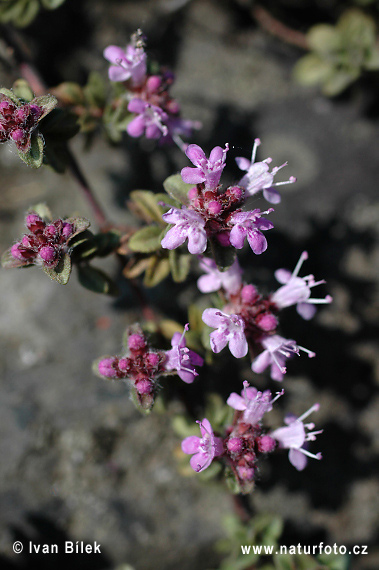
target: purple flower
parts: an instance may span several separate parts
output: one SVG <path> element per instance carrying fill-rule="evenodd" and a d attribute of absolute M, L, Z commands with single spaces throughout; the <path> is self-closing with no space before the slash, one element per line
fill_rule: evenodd
<path fill-rule="evenodd" d="M 316 435 L 320 434 L 324 430 L 306 432 L 306 430 L 313 430 L 315 426 L 313 423 L 305 424 L 302 421 L 313 412 L 319 410 L 319 404 L 316 403 L 306 412 L 298 418 L 292 415 L 288 415 L 284 420 L 287 426 L 275 430 L 270 435 L 279 442 L 281 448 L 289 449 L 289 461 L 296 469 L 300 471 L 304 469 L 307 463 L 307 456 L 319 460 L 323 459 L 321 453 L 313 454 L 303 447 L 306 442 L 316 440 Z"/>
<path fill-rule="evenodd" d="M 185 152 L 187 156 L 195 166 L 197 168 L 188 167 L 182 168 L 181 175 L 184 182 L 192 184 L 198 184 L 204 182 L 206 190 L 214 189 L 218 186 L 222 171 L 225 165 L 226 155 L 229 148 L 228 144 L 226 144 L 224 149 L 218 146 L 213 148 L 213 149 L 208 160 L 203 150 L 197 144 L 190 144 L 187 148 Z"/>
<path fill-rule="evenodd" d="M 210 340 L 211 348 L 214 353 L 219 353 L 229 342 L 229 349 L 233 356 L 237 358 L 242 358 L 248 353 L 248 345 L 244 331 L 244 321 L 240 316 L 235 314 L 229 315 L 217 309 L 211 308 L 204 311 L 202 317 L 203 322 L 209 326 L 218 329 L 210 333 Z"/>
<path fill-rule="evenodd" d="M 197 472 L 201 472 L 210 466 L 214 458 L 223 454 L 223 442 L 221 438 L 214 436 L 212 427 L 208 419 L 204 418 L 202 422 L 196 422 L 200 424 L 201 438 L 197 436 L 189 436 L 183 440 L 181 446 L 184 453 L 193 455 L 190 461 L 190 464 L 193 470 Z"/>
<path fill-rule="evenodd" d="M 242 275 L 243 271 L 240 267 L 237 258 L 231 267 L 224 271 L 219 271 L 215 262 L 211 259 L 203 256 L 200 261 L 200 268 L 206 272 L 206 274 L 200 277 L 197 282 L 198 289 L 203 293 L 207 293 L 220 290 L 221 286 L 225 290 L 227 294 L 236 294 L 239 290 L 242 283 Z"/>
<path fill-rule="evenodd" d="M 167 233 L 162 240 L 161 244 L 163 248 L 172 250 L 183 244 L 188 237 L 188 249 L 191 254 L 200 254 L 204 252 L 207 246 L 207 236 L 205 228 L 205 221 L 200 214 L 183 206 L 180 210 L 174 207 L 166 213 L 162 215 L 162 219 L 166 222 L 175 225 Z"/>
<path fill-rule="evenodd" d="M 233 225 L 229 236 L 230 242 L 236 249 L 242 249 L 245 237 L 246 237 L 251 248 L 255 254 L 262 254 L 267 248 L 267 241 L 261 231 L 273 229 L 273 224 L 265 218 L 262 217 L 262 214 L 267 214 L 274 210 L 271 208 L 263 213 L 258 209 L 247 212 L 237 212 L 232 215 L 229 220 L 229 224 Z"/>
<path fill-rule="evenodd" d="M 272 394 L 268 389 L 262 393 L 253 387 L 251 387 L 246 380 L 244 383 L 243 381 L 244 388 L 240 396 L 236 393 L 231 393 L 227 401 L 228 406 L 240 411 L 244 411 L 243 416 L 243 420 L 244 422 L 253 426 L 260 422 L 264 414 L 272 410 L 272 404 L 284 393 L 284 389 L 275 396 L 272 400 Z"/>
<path fill-rule="evenodd" d="M 157 139 L 168 134 L 168 129 L 164 122 L 168 120 L 168 116 L 161 108 L 148 103 L 138 98 L 133 98 L 128 105 L 128 110 L 138 115 L 127 125 L 127 131 L 129 135 L 136 138 L 141 136 L 145 133 L 146 138 L 151 139 Z"/>
<path fill-rule="evenodd" d="M 286 339 L 278 335 L 271 335 L 273 336 L 264 337 L 260 342 L 264 349 L 262 353 L 260 354 L 253 360 L 251 368 L 256 373 L 261 373 L 269 366 L 271 366 L 271 379 L 278 381 L 282 381 L 283 377 L 286 372 L 285 361 L 295 354 L 299 354 L 300 349 L 301 350 L 307 353 L 309 358 L 315 357 L 315 353 L 296 344 L 297 343 L 293 340 Z"/>
<path fill-rule="evenodd" d="M 164 365 L 167 370 L 176 370 L 179 377 L 185 382 L 189 384 L 193 382 L 196 376 L 199 376 L 194 366 L 202 366 L 204 362 L 203 358 L 193 351 L 187 348 L 184 336 L 185 332 L 189 330 L 189 325 L 186 324 L 182 335 L 178 332 L 174 333 L 171 341 L 172 349 L 166 352 L 167 359 Z"/>
<path fill-rule="evenodd" d="M 256 152 L 258 147 L 261 143 L 260 139 L 255 139 L 251 157 L 251 161 L 243 157 L 237 157 L 236 161 L 239 168 L 247 172 L 237 184 L 246 190 L 246 197 L 255 195 L 262 189 L 264 198 L 269 202 L 275 204 L 280 202 L 281 198 L 279 193 L 274 187 L 285 184 L 296 182 L 296 178 L 291 176 L 288 181 L 273 183 L 274 177 L 280 169 L 287 165 L 287 162 L 279 167 L 274 168 L 269 173 L 269 164 L 273 161 L 270 157 L 260 162 L 255 162 Z"/>
<path fill-rule="evenodd" d="M 270 298 L 280 310 L 281 309 L 296 304 L 297 311 L 304 319 L 308 320 L 312 318 L 316 311 L 315 304 L 327 304 L 332 302 L 332 298 L 329 294 L 323 299 L 310 298 L 311 293 L 310 289 L 326 282 L 323 280 L 316 282 L 313 275 L 309 275 L 305 277 L 297 277 L 303 262 L 308 258 L 308 254 L 305 250 L 301 255 L 299 260 L 292 274 L 287 269 L 280 269 L 275 272 L 275 276 L 278 282 L 284 284 Z"/>
<path fill-rule="evenodd" d="M 132 38 L 132 43 L 127 45 L 126 49 L 124 50 L 120 47 L 113 45 L 108 46 L 103 53 L 104 57 L 112 64 L 109 69 L 109 78 L 111 81 L 120 82 L 130 79 L 134 85 L 140 85 L 144 80 L 146 76 L 146 55 L 144 51 L 142 42 L 136 33 Z"/>

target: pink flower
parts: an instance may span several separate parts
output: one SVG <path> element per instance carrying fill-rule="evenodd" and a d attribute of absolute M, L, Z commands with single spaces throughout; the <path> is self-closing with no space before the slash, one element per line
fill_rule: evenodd
<path fill-rule="evenodd" d="M 162 247 L 169 250 L 175 249 L 184 243 L 188 237 L 188 249 L 191 254 L 200 254 L 204 252 L 207 246 L 207 236 L 205 228 L 205 220 L 201 215 L 194 211 L 183 206 L 180 210 L 174 207 L 166 213 L 162 215 L 162 219 L 166 222 L 174 225 L 166 234 L 161 241 Z"/>
<path fill-rule="evenodd" d="M 299 354 L 300 350 L 301 350 L 307 353 L 309 358 L 315 357 L 315 353 L 296 344 L 297 343 L 293 340 L 286 339 L 278 335 L 273 335 L 262 338 L 260 342 L 264 349 L 262 353 L 257 356 L 253 361 L 251 367 L 254 373 L 262 373 L 269 365 L 271 368 L 271 379 L 278 381 L 282 381 L 285 373 L 286 373 L 285 361 L 295 354 Z"/>
<path fill-rule="evenodd" d="M 136 138 L 145 134 L 146 138 L 151 139 L 157 139 L 168 134 L 168 128 L 164 123 L 168 120 L 168 115 L 159 107 L 148 103 L 138 98 L 133 98 L 128 105 L 128 110 L 137 115 L 127 126 L 127 131 L 129 135 Z"/>
<path fill-rule="evenodd" d="M 112 64 L 109 69 L 109 78 L 111 81 L 120 82 L 130 79 L 133 85 L 140 85 L 144 81 L 146 74 L 146 56 L 140 36 L 138 33 L 132 36 L 132 42 L 128 44 L 125 50 L 120 47 L 113 45 L 108 46 L 103 53 L 104 57 Z"/>
<path fill-rule="evenodd" d="M 185 152 L 187 156 L 195 166 L 197 168 L 187 167 L 183 168 L 181 172 L 182 178 L 184 182 L 192 184 L 198 184 L 204 182 L 206 190 L 214 189 L 218 186 L 222 171 L 225 165 L 226 155 L 229 148 L 228 144 L 226 144 L 224 149 L 218 146 L 213 148 L 208 159 L 206 157 L 205 153 L 198 145 L 190 144 L 187 148 Z"/>
<path fill-rule="evenodd" d="M 274 168 L 269 173 L 269 164 L 273 161 L 270 157 L 260 162 L 255 162 L 256 152 L 258 147 L 261 143 L 260 139 L 255 139 L 251 157 L 251 161 L 243 157 L 237 157 L 236 161 L 239 168 L 246 171 L 246 173 L 237 185 L 244 187 L 246 193 L 246 197 L 255 195 L 262 189 L 264 198 L 269 202 L 275 204 L 280 202 L 281 198 L 279 193 L 274 187 L 285 184 L 296 182 L 296 177 L 290 177 L 289 181 L 274 183 L 273 181 L 275 176 L 280 169 L 287 165 L 287 162 L 279 167 Z"/>
<path fill-rule="evenodd" d="M 179 377 L 185 382 L 189 384 L 193 382 L 196 376 L 199 376 L 194 366 L 202 366 L 204 362 L 203 358 L 193 351 L 187 348 L 184 336 L 185 332 L 189 330 L 189 325 L 186 324 L 182 335 L 178 332 L 174 333 L 171 342 L 173 348 L 166 352 L 167 359 L 164 365 L 167 370 L 176 370 Z"/>
<path fill-rule="evenodd" d="M 313 275 L 309 275 L 305 277 L 297 277 L 304 260 L 308 259 L 308 254 L 305 250 L 301 255 L 299 260 L 292 274 L 287 269 L 280 269 L 275 272 L 275 276 L 279 283 L 284 284 L 276 292 L 272 294 L 271 299 L 279 309 L 281 309 L 296 304 L 297 311 L 304 319 L 308 320 L 312 318 L 316 311 L 315 304 L 327 304 L 332 302 L 332 297 L 328 294 L 324 299 L 310 298 L 311 288 L 326 282 L 323 280 L 316 282 Z"/>
<path fill-rule="evenodd" d="M 202 317 L 203 322 L 209 326 L 218 329 L 210 333 L 210 338 L 211 348 L 214 353 L 219 353 L 229 342 L 229 347 L 230 351 L 234 357 L 239 358 L 246 356 L 248 349 L 248 345 L 244 331 L 244 321 L 240 316 L 235 314 L 229 315 L 217 309 L 212 308 L 204 310 Z"/>
<path fill-rule="evenodd" d="M 227 294 L 236 294 L 239 290 L 242 283 L 242 271 L 236 258 L 235 262 L 226 271 L 219 271 L 215 262 L 211 259 L 203 256 L 200 261 L 200 268 L 207 273 L 200 277 L 197 282 L 198 289 L 203 293 L 207 293 L 217 291 L 222 288 L 226 291 Z"/>
<path fill-rule="evenodd" d="M 289 449 L 289 461 L 296 469 L 300 471 L 304 469 L 307 463 L 307 456 L 319 460 L 323 459 L 321 453 L 313 454 L 303 447 L 308 441 L 315 441 L 318 434 L 322 433 L 323 430 L 306 432 L 306 430 L 313 430 L 315 426 L 313 423 L 305 424 L 302 421 L 313 412 L 319 410 L 319 404 L 316 403 L 306 412 L 298 418 L 292 415 L 288 415 L 284 420 L 287 426 L 278 429 L 271 433 L 271 437 L 277 440 L 282 448 Z"/>
<path fill-rule="evenodd" d="M 277 394 L 275 398 L 273 398 L 271 393 L 268 389 L 262 393 L 255 388 L 250 386 L 247 381 L 243 382 L 244 388 L 240 396 L 236 393 L 231 393 L 227 401 L 228 406 L 240 411 L 244 411 L 243 416 L 243 420 L 244 422 L 253 426 L 260 422 L 264 414 L 272 410 L 272 404 L 285 392 L 283 390 Z"/>
<path fill-rule="evenodd" d="M 193 455 L 190 461 L 190 464 L 193 470 L 197 472 L 201 472 L 210 466 L 214 458 L 223 454 L 223 442 L 221 438 L 215 437 L 210 423 L 205 417 L 202 422 L 196 422 L 200 424 L 201 438 L 197 436 L 190 436 L 184 439 L 181 446 L 184 453 Z"/>
<path fill-rule="evenodd" d="M 251 248 L 255 254 L 262 254 L 267 248 L 267 241 L 262 231 L 271 229 L 273 228 L 273 224 L 265 218 L 262 217 L 262 214 L 267 214 L 274 210 L 270 209 L 262 213 L 260 209 L 255 209 L 248 212 L 239 212 L 232 214 L 229 220 L 229 224 L 233 226 L 229 235 L 230 243 L 237 249 L 242 249 L 245 237 L 246 237 Z"/>

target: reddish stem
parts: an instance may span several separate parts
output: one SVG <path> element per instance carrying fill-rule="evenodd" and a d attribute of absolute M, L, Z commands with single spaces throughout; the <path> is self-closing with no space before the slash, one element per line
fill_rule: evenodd
<path fill-rule="evenodd" d="M 295 46 L 304 50 L 308 50 L 309 46 L 306 37 L 303 33 L 293 29 L 287 26 L 272 16 L 266 9 L 258 5 L 256 5 L 251 8 L 251 13 L 253 17 L 263 29 L 287 43 Z"/>

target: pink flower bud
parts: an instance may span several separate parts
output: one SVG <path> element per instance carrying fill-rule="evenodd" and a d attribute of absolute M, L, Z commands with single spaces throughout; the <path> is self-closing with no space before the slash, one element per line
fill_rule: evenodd
<path fill-rule="evenodd" d="M 26 216 L 25 222 L 27 227 L 30 231 L 34 233 L 37 231 L 43 230 L 45 227 L 45 223 L 37 214 L 31 213 Z"/>
<path fill-rule="evenodd" d="M 125 373 L 129 372 L 131 364 L 131 359 L 129 358 L 121 358 L 118 363 L 118 366 L 120 371 Z"/>
<path fill-rule="evenodd" d="M 20 107 L 16 112 L 14 116 L 17 121 L 24 121 L 27 117 L 29 113 L 28 112 L 28 108 L 26 107 Z"/>
<path fill-rule="evenodd" d="M 145 338 L 142 335 L 138 334 L 132 334 L 129 336 L 128 343 L 129 349 L 132 351 L 136 351 L 145 348 L 146 344 Z"/>
<path fill-rule="evenodd" d="M 261 314 L 257 316 L 256 321 L 257 326 L 262 330 L 266 332 L 269 332 L 275 330 L 278 324 L 277 318 L 271 313 L 264 313 L 266 314 Z"/>
<path fill-rule="evenodd" d="M 11 134 L 11 138 L 16 142 L 18 142 L 22 140 L 24 136 L 24 131 L 21 129 L 14 129 Z"/>
<path fill-rule="evenodd" d="M 263 453 L 267 453 L 273 451 L 276 446 L 276 442 L 273 438 L 268 435 L 265 435 L 258 439 L 258 447 L 259 451 Z"/>
<path fill-rule="evenodd" d="M 0 112 L 3 113 L 7 113 L 7 111 L 13 111 L 15 107 L 14 105 L 10 104 L 11 103 L 7 101 L 4 101 L 0 102 Z"/>
<path fill-rule="evenodd" d="M 197 197 L 198 193 L 197 187 L 192 187 L 188 192 L 188 198 L 191 200 L 195 199 Z"/>
<path fill-rule="evenodd" d="M 238 466 L 237 469 L 238 474 L 241 479 L 245 481 L 252 481 L 254 478 L 255 471 L 253 468 L 241 466 Z"/>
<path fill-rule="evenodd" d="M 146 83 L 146 87 L 148 91 L 152 93 L 158 91 L 161 86 L 162 82 L 162 81 L 161 77 L 155 75 L 149 77 Z"/>
<path fill-rule="evenodd" d="M 40 247 L 39 254 L 43 261 L 47 263 L 51 263 L 51 262 L 55 261 L 56 257 L 57 257 L 57 253 L 54 247 L 52 246 L 47 245 L 47 246 Z"/>
<path fill-rule="evenodd" d="M 113 357 L 109 358 L 106 358 L 100 361 L 98 365 L 98 369 L 100 374 L 108 378 L 115 378 L 118 376 L 117 369 L 117 359 Z"/>
<path fill-rule="evenodd" d="M 154 366 L 154 367 L 158 366 L 160 359 L 158 354 L 156 353 L 149 353 L 147 356 L 147 361 L 150 366 Z"/>
<path fill-rule="evenodd" d="M 232 453 L 240 454 L 243 449 L 243 442 L 242 438 L 232 438 L 228 440 L 227 445 L 227 449 Z"/>
<path fill-rule="evenodd" d="M 11 248 L 10 252 L 12 256 L 16 259 L 23 261 L 28 258 L 25 255 L 25 251 L 23 247 L 22 247 L 20 243 L 15 243 Z"/>
<path fill-rule="evenodd" d="M 244 457 L 245 462 L 249 462 L 252 463 L 256 460 L 256 456 L 253 452 L 249 452 L 245 454 Z"/>
<path fill-rule="evenodd" d="M 252 304 L 254 300 L 258 294 L 257 290 L 253 285 L 249 284 L 244 286 L 241 291 L 241 297 L 243 302 L 247 304 Z"/>
<path fill-rule="evenodd" d="M 29 107 L 31 114 L 37 119 L 42 115 L 43 111 L 44 110 L 40 107 L 34 104 L 33 104 L 29 106 Z"/>
<path fill-rule="evenodd" d="M 222 208 L 222 205 L 218 202 L 214 200 L 210 202 L 209 202 L 207 206 L 207 208 L 208 212 L 212 215 L 217 215 L 221 212 Z"/>
<path fill-rule="evenodd" d="M 50 224 L 46 226 L 44 231 L 45 235 L 50 236 L 56 236 L 57 234 L 57 229 L 54 224 Z"/>
<path fill-rule="evenodd" d="M 228 188 L 225 193 L 233 202 L 240 202 L 242 199 L 244 195 L 244 191 L 241 187 L 235 186 Z"/>
<path fill-rule="evenodd" d="M 66 222 L 63 225 L 62 232 L 62 236 L 66 238 L 67 239 L 71 236 L 74 230 L 74 228 L 73 224 Z"/>
<path fill-rule="evenodd" d="M 142 379 L 144 380 L 139 380 L 135 385 L 135 387 L 138 393 L 142 395 L 149 394 L 153 392 L 153 384 L 150 380 L 146 379 Z"/>

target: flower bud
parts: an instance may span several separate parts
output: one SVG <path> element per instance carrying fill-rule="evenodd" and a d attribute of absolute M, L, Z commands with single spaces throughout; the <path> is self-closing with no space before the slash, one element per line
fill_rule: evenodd
<path fill-rule="evenodd" d="M 135 385 L 135 387 L 138 393 L 142 395 L 149 394 L 153 392 L 153 384 L 150 380 L 146 379 L 143 379 L 138 381 Z"/>
<path fill-rule="evenodd" d="M 271 313 L 265 313 L 257 316 L 256 321 L 256 325 L 262 330 L 266 332 L 269 332 L 275 330 L 278 324 L 277 318 Z"/>
<path fill-rule="evenodd" d="M 51 263 L 56 260 L 57 254 L 57 252 L 53 246 L 47 245 L 42 247 L 41 247 L 39 251 L 39 254 L 43 261 L 47 263 Z"/>
<path fill-rule="evenodd" d="M 207 206 L 207 211 L 208 209 L 209 214 L 217 216 L 221 211 L 222 209 L 222 205 L 218 202 L 214 200 L 210 202 L 209 202 Z"/>
<path fill-rule="evenodd" d="M 134 333 L 129 336 L 128 341 L 128 345 L 130 350 L 133 351 L 141 350 L 141 349 L 145 348 L 146 344 L 145 338 L 142 335 Z"/>
<path fill-rule="evenodd" d="M 243 442 L 242 438 L 232 438 L 227 441 L 227 448 L 229 452 L 239 454 L 243 449 Z"/>
<path fill-rule="evenodd" d="M 241 291 L 241 297 L 243 302 L 247 304 L 252 304 L 254 300 L 258 294 L 257 290 L 253 285 L 249 284 L 244 286 Z"/>
<path fill-rule="evenodd" d="M 129 358 L 121 358 L 118 363 L 118 367 L 121 372 L 125 373 L 129 372 L 131 364 L 131 359 Z"/>
<path fill-rule="evenodd" d="M 154 367 L 158 366 L 160 359 L 159 355 L 156 353 L 151 352 L 151 353 L 148 354 L 146 359 L 149 365 Z"/>
<path fill-rule="evenodd" d="M 162 82 L 161 76 L 154 75 L 149 77 L 146 83 L 146 87 L 148 91 L 152 93 L 158 91 L 161 86 Z"/>
<path fill-rule="evenodd" d="M 100 361 L 98 365 L 98 370 L 101 375 L 106 377 L 109 378 L 115 378 L 118 376 L 117 369 L 117 359 L 113 357 L 109 358 L 106 358 Z"/>
<path fill-rule="evenodd" d="M 272 437 L 268 435 L 264 435 L 258 439 L 258 447 L 259 451 L 263 453 L 267 453 L 273 451 L 276 446 L 276 442 Z"/>
<path fill-rule="evenodd" d="M 43 230 L 45 227 L 45 222 L 38 215 L 34 213 L 31 213 L 26 216 L 25 222 L 27 227 L 31 232 L 35 233 L 35 232 Z"/>
<path fill-rule="evenodd" d="M 22 140 L 24 136 L 24 131 L 21 129 L 14 129 L 10 135 L 13 141 L 18 142 Z"/>
<path fill-rule="evenodd" d="M 66 222 L 63 225 L 62 232 L 62 236 L 67 239 L 71 236 L 74 231 L 74 227 L 73 224 Z"/>
<path fill-rule="evenodd" d="M 238 474 L 241 479 L 245 481 L 252 481 L 254 478 L 255 471 L 253 468 L 242 466 L 238 466 L 237 469 Z"/>

